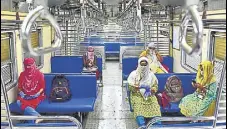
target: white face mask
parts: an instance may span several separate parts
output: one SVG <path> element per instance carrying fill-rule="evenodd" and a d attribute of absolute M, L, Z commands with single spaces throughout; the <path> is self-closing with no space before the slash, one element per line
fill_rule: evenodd
<path fill-rule="evenodd" d="M 146 66 L 143 66 L 139 65 L 140 76 L 142 77 L 146 76 L 149 68 L 148 66 L 148 62 Z"/>

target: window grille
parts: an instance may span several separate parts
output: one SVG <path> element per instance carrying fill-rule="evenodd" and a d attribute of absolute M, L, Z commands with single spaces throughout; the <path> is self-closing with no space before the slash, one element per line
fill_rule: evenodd
<path fill-rule="evenodd" d="M 186 53 L 182 50 L 181 49 L 182 53 L 182 58 L 181 62 L 183 67 L 190 72 L 197 72 L 198 68 L 198 65 L 201 63 L 202 59 L 202 54 L 198 54 L 191 56 Z M 187 32 L 186 37 L 186 42 L 190 45 L 188 46 L 192 46 L 193 40 L 194 40 L 196 39 L 191 37 L 196 37 L 190 28 Z"/>
<path fill-rule="evenodd" d="M 12 32 L 2 32 L 1 35 L 1 73 L 3 77 L 3 80 L 6 86 L 7 90 L 11 89 L 17 82 L 17 69 L 16 60 L 16 56 L 14 52 L 15 52 L 15 40 L 14 42 L 15 36 L 14 38 L 15 34 Z"/>
<path fill-rule="evenodd" d="M 213 44 L 213 53 L 214 69 L 214 73 L 217 79 L 217 82 L 220 82 L 221 74 L 222 70 L 224 66 L 224 61 L 226 57 L 226 32 L 215 32 L 211 35 L 213 39 L 212 41 L 214 42 L 210 44 Z"/>

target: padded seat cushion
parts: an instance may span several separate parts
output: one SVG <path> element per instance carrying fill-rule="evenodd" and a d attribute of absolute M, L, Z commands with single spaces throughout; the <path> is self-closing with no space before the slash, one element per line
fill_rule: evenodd
<path fill-rule="evenodd" d="M 94 111 L 95 98 L 83 98 L 75 99 L 77 98 L 73 98 L 69 101 L 65 102 L 53 102 L 49 103 L 49 100 L 46 99 L 39 104 L 36 110 L 37 111 L 40 113 L 56 113 L 60 114 L 63 113 L 63 114 L 67 113 L 84 112 L 89 112 Z M 21 113 L 21 114 L 23 113 L 21 109 L 19 107 L 15 101 L 14 103 L 10 104 L 10 106 L 9 107 L 11 112 Z"/>

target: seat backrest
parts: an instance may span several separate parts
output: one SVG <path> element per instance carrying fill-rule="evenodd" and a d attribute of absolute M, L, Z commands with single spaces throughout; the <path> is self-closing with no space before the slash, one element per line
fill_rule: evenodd
<path fill-rule="evenodd" d="M 138 57 L 128 57 L 124 58 L 123 56 L 122 63 L 122 72 L 127 75 L 126 73 L 129 73 L 127 72 L 131 73 L 132 71 L 133 69 L 134 71 L 137 66 L 138 62 Z M 169 56 L 165 56 L 164 58 L 163 56 L 163 64 L 164 64 L 169 67 L 170 71 L 171 74 L 173 71 L 172 72 L 173 68 L 173 58 Z"/>
<path fill-rule="evenodd" d="M 55 56 L 51 58 L 51 72 L 54 73 L 81 73 L 83 68 L 83 61 L 82 56 Z"/>
<path fill-rule="evenodd" d="M 128 75 L 134 70 L 136 70 L 138 63 L 138 57 L 130 57 L 126 58 L 123 58 L 122 61 L 122 74 L 127 75 Z"/>
<path fill-rule="evenodd" d="M 105 42 L 105 51 L 120 51 L 120 43 L 114 42 Z"/>
<path fill-rule="evenodd" d="M 72 96 L 72 98 L 86 98 L 97 97 L 97 88 L 96 76 L 93 74 L 73 74 L 61 73 L 65 75 L 65 76 L 69 81 L 69 86 Z M 49 97 L 51 90 L 52 81 L 56 74 L 58 73 L 47 73 L 49 74 L 44 74 L 46 87 L 45 92 L 48 98 L 50 98 Z"/>
<path fill-rule="evenodd" d="M 164 63 L 167 67 L 168 65 L 169 71 L 171 74 L 173 71 L 173 57 L 167 56 L 163 56 L 163 65 Z"/>
<path fill-rule="evenodd" d="M 98 57 L 97 58 L 97 63 L 96 61 L 97 65 L 97 66 L 99 70 L 99 72 L 102 72 L 102 67 L 103 69 L 102 64 L 102 58 Z"/>
<path fill-rule="evenodd" d="M 165 85 L 167 80 L 170 76 L 175 75 L 181 80 L 184 94 L 184 96 L 190 94 L 192 94 L 196 89 L 192 87 L 191 83 L 193 78 L 194 80 L 196 77 L 196 73 L 169 73 L 165 74 L 161 73 L 163 74 L 155 74 L 158 80 L 158 84 L 159 82 L 158 87 L 159 85 L 158 90 L 159 92 L 163 92 L 165 88 Z"/>
<path fill-rule="evenodd" d="M 83 60 L 82 56 L 55 56 L 51 58 L 51 73 L 81 73 L 83 69 Z M 100 72 L 102 72 L 102 59 L 101 57 L 97 57 L 97 65 L 99 69 Z"/>

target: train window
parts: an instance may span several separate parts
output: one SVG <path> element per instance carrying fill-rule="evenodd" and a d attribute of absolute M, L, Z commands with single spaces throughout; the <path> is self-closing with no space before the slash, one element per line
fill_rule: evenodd
<path fill-rule="evenodd" d="M 216 76 L 218 82 L 220 82 L 221 75 L 224 64 L 224 61 L 226 57 L 226 32 L 215 32 L 217 33 L 212 33 L 213 40 L 211 41 L 215 42 L 211 44 L 214 44 L 213 48 L 213 52 L 214 68 L 214 72 Z"/>
<path fill-rule="evenodd" d="M 37 29 L 37 30 L 32 31 L 31 36 L 31 43 L 33 48 L 43 47 L 41 46 L 43 46 L 42 39 L 41 29 Z M 24 58 L 32 57 L 34 58 L 39 69 L 41 69 L 43 67 L 44 61 L 44 56 L 42 56 L 44 55 L 35 57 L 30 55 L 29 55 L 25 53 L 24 54 Z"/>
<path fill-rule="evenodd" d="M 15 45 L 14 36 L 15 36 L 13 32 L 1 32 L 1 72 L 3 79 L 4 82 L 8 91 L 10 89 L 17 84 L 17 69 L 16 60 L 16 56 L 14 52 L 15 52 Z"/>
<path fill-rule="evenodd" d="M 200 54 L 191 56 L 186 53 L 183 51 L 182 50 L 182 55 L 181 55 L 182 57 L 181 62 L 183 67 L 190 72 L 197 72 L 198 66 L 202 60 L 202 55 Z M 190 28 L 187 32 L 186 37 L 186 42 L 190 45 L 188 46 L 192 46 L 193 40 L 195 40 L 195 38 L 193 39 L 192 37 L 197 37 L 195 36 L 194 36 L 192 31 Z"/>

